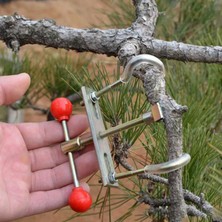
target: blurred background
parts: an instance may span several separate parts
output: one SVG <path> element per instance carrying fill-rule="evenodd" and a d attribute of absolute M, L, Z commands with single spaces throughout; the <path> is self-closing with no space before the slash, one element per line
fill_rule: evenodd
<path fill-rule="evenodd" d="M 163 60 L 167 71 L 166 78 L 168 92 L 178 103 L 188 106 L 189 110 L 184 116 L 183 120 L 184 132 L 184 151 L 190 153 L 192 160 L 189 165 L 185 167 L 183 174 L 184 189 L 188 189 L 198 195 L 204 191 L 205 198 L 215 207 L 221 210 L 222 200 L 222 160 L 222 69 L 221 65 L 172 61 Z M 23 72 L 29 73 L 32 79 L 31 87 L 22 99 L 9 107 L 1 107 L 0 114 L 1 121 L 9 122 L 32 121 L 43 121 L 51 119 L 49 111 L 50 102 L 56 97 L 63 96 L 70 97 L 74 105 L 74 114 L 86 112 L 79 104 L 78 92 L 83 84 L 98 90 L 118 78 L 122 71 L 116 58 L 88 53 L 78 53 L 60 49 L 58 50 L 36 45 L 27 45 L 21 48 L 17 55 L 12 52 L 0 41 L 0 75 L 8 75 Z M 130 26 L 135 17 L 134 8 L 130 0 L 35 0 L 0 0 L 0 15 L 11 15 L 15 12 L 28 18 L 36 20 L 46 18 L 54 19 L 57 25 L 68 26 L 76 28 L 88 28 L 92 27 L 105 28 L 122 28 Z M 164 217 L 158 214 L 152 215 L 149 211 L 149 206 L 138 201 L 139 195 L 144 192 L 155 198 L 164 198 L 168 192 L 165 186 L 156 184 L 133 177 L 122 181 L 119 190 L 111 190 L 107 188 L 102 188 L 98 183 L 98 174 L 91 178 L 87 178 L 91 186 L 95 208 L 80 217 L 67 208 L 18 220 L 16 222 L 41 221 L 106 221 L 164 221 Z M 168 41 L 172 40 L 200 45 L 222 45 L 222 27 L 222 0 L 198 0 L 157 0 L 159 12 L 155 37 Z M 130 164 L 137 168 L 150 163 L 159 163 L 167 160 L 167 147 L 164 129 L 161 123 L 150 127 L 142 126 L 138 128 L 127 130 L 119 135 L 121 144 L 127 147 L 126 155 Z M 134 79 L 128 85 L 120 88 L 101 99 L 101 109 L 107 126 L 113 126 L 138 116 L 150 108 L 146 100 L 141 83 Z M 190 221 L 212 221 L 211 216 L 205 220 L 195 218 Z M 120 165 L 117 170 L 125 170 L 121 163 L 115 163 Z M 112 146 L 113 152 L 115 158 L 115 150 Z"/>

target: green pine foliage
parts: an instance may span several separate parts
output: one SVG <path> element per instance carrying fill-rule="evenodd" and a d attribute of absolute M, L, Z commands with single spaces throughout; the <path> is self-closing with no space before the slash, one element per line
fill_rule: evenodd
<path fill-rule="evenodd" d="M 183 117 L 183 139 L 184 151 L 191 155 L 191 162 L 183 169 L 183 187 L 198 195 L 205 193 L 205 199 L 222 212 L 222 182 L 221 178 L 222 174 L 222 92 L 222 65 L 208 64 L 200 64 L 172 61 L 164 61 L 166 71 L 167 92 L 180 104 L 188 106 L 188 110 Z M 4 57 L 4 53 L 0 60 L 0 74 L 12 74 L 24 71 L 29 72 L 32 78 L 32 85 L 25 98 L 24 107 L 31 100 L 33 104 L 46 95 L 50 101 L 59 96 L 67 96 L 74 93 L 81 95 L 80 90 L 82 85 L 98 90 L 118 79 L 121 74 L 120 68 L 118 66 L 113 73 L 108 72 L 103 63 L 88 67 L 91 61 L 89 57 L 83 56 L 77 59 L 67 55 L 47 56 L 38 62 L 29 57 L 18 60 L 15 56 L 11 61 Z M 220 21 L 222 11 L 220 1 L 204 0 L 158 0 L 157 3 L 160 14 L 157 23 L 155 37 L 169 41 L 173 40 L 200 45 L 222 45 L 222 32 Z M 112 221 L 112 211 L 127 203 L 131 206 L 117 221 L 124 221 L 136 214 L 136 221 L 144 221 L 151 217 L 158 222 L 163 218 L 161 214 L 149 215 L 146 209 L 138 214 L 137 210 L 143 207 L 139 200 L 142 194 L 148 192 L 151 197 L 160 198 L 167 196 L 168 190 L 165 185 L 155 184 L 135 176 L 120 182 L 120 190 L 118 194 L 112 192 L 112 189 L 101 187 L 99 193 L 91 211 L 84 214 L 76 214 L 67 219 L 98 214 L 105 222 L 104 214 L 109 214 L 109 221 Z M 118 135 L 122 144 L 130 148 L 128 151 L 129 163 L 137 169 L 150 163 L 160 163 L 167 160 L 167 145 L 165 131 L 162 122 L 148 126 L 142 125 L 122 132 Z M 118 87 L 100 98 L 100 104 L 106 127 L 114 126 L 139 116 L 143 113 L 149 111 L 150 107 L 146 100 L 141 83 L 133 77 L 129 83 Z M 129 27 L 135 18 L 134 8 L 130 0 L 104 0 L 111 10 L 105 12 L 109 21 L 100 25 L 115 28 Z M 117 171 L 125 171 L 122 166 L 118 166 Z M 202 221 L 211 221 L 210 217 Z M 101 186 L 96 183 L 91 186 Z M 194 221 L 201 221 L 196 217 Z"/>
<path fill-rule="evenodd" d="M 167 71 L 166 77 L 168 93 L 179 103 L 188 106 L 188 111 L 183 117 L 184 152 L 188 152 L 192 158 L 191 162 L 185 167 L 183 174 L 183 180 L 184 188 L 189 190 L 198 195 L 204 193 L 206 198 L 210 203 L 221 211 L 222 207 L 222 199 L 221 190 L 222 186 L 221 177 L 221 169 L 222 161 L 221 156 L 217 153 L 222 151 L 222 145 L 221 141 L 222 133 L 222 75 L 222 65 L 185 63 L 172 61 L 164 61 Z M 160 14 L 157 23 L 157 27 L 155 37 L 170 41 L 171 40 L 181 41 L 194 44 L 203 45 L 222 45 L 222 41 L 221 37 L 222 31 L 219 22 L 222 10 L 218 9 L 219 1 L 213 1 L 191 0 L 187 1 L 171 0 L 157 1 Z M 141 139 L 141 143 L 153 163 L 159 163 L 167 160 L 167 146 L 164 128 L 160 123 L 147 128 L 143 132 L 147 140 Z M 113 12 L 109 14 L 110 23 L 106 25 L 121 28 L 129 26 L 135 20 L 135 15 L 130 11 L 126 17 L 125 12 L 131 8 L 129 1 L 121 0 L 117 2 L 113 1 L 110 5 L 112 6 Z M 153 196 L 159 198 L 165 193 L 167 193 L 167 187 L 157 185 L 153 192 Z M 151 216 L 145 214 L 140 217 L 141 220 L 146 219 Z M 138 189 L 143 191 L 144 187 L 143 182 Z M 216 151 L 212 146 L 218 147 Z M 127 211 L 126 215 L 130 216 Z"/>
<path fill-rule="evenodd" d="M 55 50 L 51 49 L 51 52 L 48 52 L 43 55 L 35 57 L 27 54 L 25 56 L 19 57 L 19 55 L 2 51 L 0 53 L 0 75 L 11 75 L 17 73 L 25 72 L 30 74 L 31 80 L 31 85 L 25 95 L 20 102 L 13 108 L 36 108 L 39 110 L 36 105 L 39 100 L 43 98 L 48 98 L 49 101 L 51 101 L 57 97 L 64 96 L 68 96 L 73 93 L 73 87 L 79 92 L 80 87 L 70 80 L 70 71 L 74 74 L 78 73 L 78 75 L 82 76 L 84 75 L 84 71 L 83 67 L 87 67 L 91 61 L 91 57 L 87 55 L 83 54 L 78 56 L 78 57 L 68 52 L 64 53 L 63 51 Z M 48 103 L 44 108 L 43 106 L 43 111 L 48 109 Z"/>

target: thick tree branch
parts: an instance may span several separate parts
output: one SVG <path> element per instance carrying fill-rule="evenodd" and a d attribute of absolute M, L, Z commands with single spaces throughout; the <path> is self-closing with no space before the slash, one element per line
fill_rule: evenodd
<path fill-rule="evenodd" d="M 158 17 L 158 11 L 156 3 L 154 0 L 145 0 L 141 1 L 137 1 L 139 2 L 136 4 L 136 20 L 132 25 L 133 30 L 138 33 L 140 37 L 144 40 L 149 39 L 153 36 L 155 30 L 157 17 Z"/>
<path fill-rule="evenodd" d="M 17 15 L 12 16 L 6 16 L 0 17 L 0 39 L 4 41 L 9 47 L 13 47 L 12 45 L 12 41 L 17 41 L 21 47 L 22 46 L 28 44 L 37 44 L 55 48 L 63 48 L 69 50 L 75 50 L 79 52 L 83 52 L 88 51 L 96 53 L 100 53 L 110 55 L 115 55 L 118 50 L 119 45 L 128 38 L 131 38 L 134 34 L 132 30 L 126 29 L 117 29 L 119 30 L 112 29 L 108 30 L 92 29 L 77 29 L 61 26 L 56 26 L 54 21 L 45 19 L 36 21 L 33 21 Z M 136 34 L 133 38 L 137 38 Z"/>
<path fill-rule="evenodd" d="M 152 104 L 159 103 L 163 109 L 164 116 L 168 142 L 169 148 L 169 159 L 173 159 L 179 157 L 182 153 L 182 125 L 181 116 L 184 109 L 183 107 L 179 106 L 176 102 L 166 95 L 165 90 L 165 82 L 163 74 L 158 68 L 150 65 L 146 65 L 142 64 L 134 73 L 134 76 L 140 79 L 143 83 L 145 91 L 148 101 Z M 187 213 L 185 202 L 183 197 L 182 180 L 182 175 L 181 170 L 178 170 L 169 174 L 169 186 L 170 194 L 169 198 L 170 200 L 169 213 L 168 215 L 171 222 L 179 222 L 186 217 Z M 120 61 L 124 64 L 134 55 L 138 53 L 138 48 L 137 42 L 131 41 L 126 41 L 125 43 L 119 51 L 119 55 Z M 152 13 L 156 15 L 156 12 L 154 8 L 153 11 L 147 12 L 147 18 L 150 12 L 151 24 L 156 22 L 156 16 L 152 16 Z M 138 24 L 141 30 L 149 28 L 149 24 L 143 24 Z M 152 33 L 146 32 L 146 39 L 151 39 L 151 35 L 153 34 L 153 31 L 150 32 Z M 154 203 L 152 200 L 151 206 L 155 208 Z M 143 42 L 145 38 L 141 38 Z M 141 26 L 145 26 L 142 29 Z M 147 202 L 149 200 L 146 198 Z M 153 7 L 155 8 L 155 4 Z"/>
<path fill-rule="evenodd" d="M 222 65 L 222 47 L 220 46 L 200 46 L 178 42 L 175 41 L 169 42 L 161 40 L 153 39 L 153 40 L 142 43 L 141 50 L 142 48 L 142 53 L 147 52 L 145 53 L 151 54 L 158 57 L 159 58 L 163 58 L 170 59 L 187 62 L 194 62 L 215 63 L 221 63 Z"/>
<path fill-rule="evenodd" d="M 163 113 L 164 117 L 164 122 L 167 134 L 168 148 L 168 156 L 169 160 L 177 158 L 181 156 L 183 152 L 182 139 L 182 114 L 187 108 L 179 105 L 171 98 L 166 94 L 165 89 L 165 83 L 164 76 L 161 70 L 158 68 L 148 64 L 149 65 L 142 65 L 134 72 L 134 76 L 142 80 L 147 98 L 150 103 L 154 104 L 158 102 L 162 108 Z M 183 196 L 182 181 L 182 176 L 181 169 L 173 172 L 169 173 L 169 178 L 168 180 L 169 184 L 170 198 L 171 204 L 169 210 L 170 221 L 180 222 L 186 215 L 186 208 Z"/>
<path fill-rule="evenodd" d="M 106 30 L 96 29 L 78 29 L 56 25 L 54 21 L 45 19 L 36 21 L 33 21 L 18 15 L 14 15 L 12 16 L 0 16 L 0 40 L 4 41 L 10 48 L 17 50 L 22 46 L 29 44 L 37 44 L 55 48 L 63 48 L 69 50 L 75 50 L 79 52 L 92 52 L 100 54 L 105 54 L 109 56 L 117 56 L 120 48 L 128 40 L 134 40 L 137 44 L 139 53 L 146 53 L 154 55 L 160 58 L 174 59 L 174 60 L 198 62 L 213 63 L 222 63 L 222 46 L 217 46 L 213 47 L 209 46 L 197 46 L 189 44 L 174 42 L 169 42 L 152 38 L 150 35 L 142 35 L 141 23 L 134 23 L 133 26 L 125 29 L 110 29 Z M 150 25 L 155 23 L 156 16 L 153 15 L 144 17 L 153 19 L 149 24 L 145 23 L 145 27 L 149 30 L 147 34 L 152 34 L 154 29 L 150 29 Z M 139 22 L 142 18 L 138 17 Z"/>
<path fill-rule="evenodd" d="M 172 99 L 166 95 L 165 89 L 165 85 L 164 74 L 161 70 L 156 67 L 149 64 L 142 64 L 138 69 L 134 70 L 134 76 L 140 79 L 143 83 L 144 88 L 147 99 L 151 104 L 159 103 L 162 109 L 164 117 L 168 143 L 168 156 L 169 160 L 177 158 L 181 156 L 183 151 L 182 140 L 182 113 L 187 109 L 179 105 Z M 168 214 L 170 222 L 179 222 L 187 216 L 187 211 L 185 202 L 183 197 L 182 178 L 182 173 L 180 169 L 169 174 L 169 189 L 170 193 L 169 197 L 171 204 L 169 207 L 169 214 Z M 155 25 L 156 20 L 158 12 L 153 0 L 149 1 L 144 0 L 137 4 L 138 9 L 141 5 L 141 14 L 147 15 L 145 16 L 150 19 L 150 23 L 142 23 L 138 22 L 138 26 L 142 31 L 145 29 L 149 29 L 149 26 Z M 120 61 L 124 64 L 134 55 L 138 54 L 138 45 L 133 41 L 126 41 L 122 46 L 119 52 Z M 146 41 L 152 38 L 154 28 L 153 26 L 150 33 L 146 31 L 144 35 L 141 36 L 141 41 L 145 42 Z M 143 3 L 148 4 L 147 7 L 151 10 L 145 11 L 143 10 L 141 4 Z M 141 50 L 142 51 L 141 45 L 142 44 L 138 43 Z"/>
<path fill-rule="evenodd" d="M 37 44 L 55 48 L 63 48 L 69 50 L 75 50 L 79 52 L 90 52 L 109 55 L 107 56 L 118 56 L 123 66 L 132 56 L 143 53 L 151 54 L 161 58 L 173 59 L 183 61 L 187 61 L 211 63 L 222 63 L 222 46 L 211 47 L 205 46 L 196 46 L 188 44 L 175 42 L 169 42 L 156 39 L 153 38 L 158 12 L 156 5 L 155 0 L 134 0 L 137 16 L 136 20 L 131 27 L 124 29 L 110 29 L 106 30 L 96 29 L 77 29 L 61 26 L 56 26 L 54 21 L 45 19 L 37 21 L 33 21 L 17 15 L 0 17 L 0 40 L 2 40 L 11 48 L 17 52 L 21 46 L 28 44 Z M 187 108 L 178 104 L 170 97 L 165 93 L 165 81 L 161 71 L 156 67 L 145 64 L 133 73 L 138 78 L 143 82 L 144 87 L 148 101 L 152 104 L 159 102 L 163 112 L 164 118 L 164 122 L 167 134 L 168 146 L 168 156 L 170 160 L 179 157 L 182 153 L 182 114 Z M 180 222 L 186 215 L 186 213 L 198 212 L 200 211 L 191 206 L 188 210 L 184 200 L 184 192 L 182 188 L 182 174 L 180 169 L 169 174 L 169 180 L 168 180 L 170 195 L 169 194 L 170 204 L 169 208 L 165 209 L 169 216 L 171 222 Z M 206 211 L 201 215 L 205 216 Z"/>

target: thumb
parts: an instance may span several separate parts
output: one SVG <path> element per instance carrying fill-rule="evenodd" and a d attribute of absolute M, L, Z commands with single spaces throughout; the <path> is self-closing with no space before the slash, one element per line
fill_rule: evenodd
<path fill-rule="evenodd" d="M 30 77 L 28 74 L 24 73 L 20 74 L 7 76 L 1 76 L 0 79 L 0 105 L 7 105 L 14 102 L 22 97 L 28 88 L 30 84 Z"/>

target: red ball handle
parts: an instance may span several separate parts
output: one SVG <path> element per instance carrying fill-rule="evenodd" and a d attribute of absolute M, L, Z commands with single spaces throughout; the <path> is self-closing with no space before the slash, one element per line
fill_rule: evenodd
<path fill-rule="evenodd" d="M 63 97 L 59 97 L 52 101 L 50 109 L 50 111 L 54 118 L 58 120 L 60 122 L 64 120 L 68 120 L 69 119 L 71 114 L 72 114 L 72 103 L 67 98 Z"/>
<path fill-rule="evenodd" d="M 68 202 L 71 208 L 76 212 L 84 212 L 88 210 L 91 207 L 92 203 L 92 199 L 89 193 L 86 191 L 81 187 L 76 187 L 74 188 L 73 188 L 72 192 L 69 198 Z"/>

